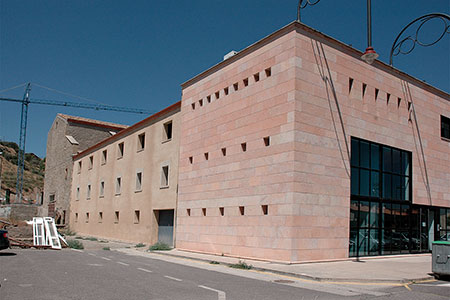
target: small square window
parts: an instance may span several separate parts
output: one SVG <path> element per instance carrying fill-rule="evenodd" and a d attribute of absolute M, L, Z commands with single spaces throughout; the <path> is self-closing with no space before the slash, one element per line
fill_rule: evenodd
<path fill-rule="evenodd" d="M 141 133 L 143 134 L 138 135 L 138 145 L 137 150 L 140 151 L 144 149 L 145 147 L 145 133 Z"/>
<path fill-rule="evenodd" d="M 87 199 L 90 199 L 91 197 L 91 186 L 89 183 L 87 186 Z"/>
<path fill-rule="evenodd" d="M 87 211 L 86 216 L 86 223 L 89 223 L 89 217 L 90 215 Z"/>
<path fill-rule="evenodd" d="M 259 73 L 257 73 L 253 75 L 255 83 L 256 81 L 257 83 L 260 79 Z"/>
<path fill-rule="evenodd" d="M 186 210 L 187 216 L 191 216 L 191 209 L 189 208 L 187 209 Z"/>
<path fill-rule="evenodd" d="M 195 103 L 193 103 L 191 104 L 192 110 L 195 110 Z"/>
<path fill-rule="evenodd" d="M 135 210 L 134 213 L 134 224 L 139 224 L 140 222 L 140 212 L 139 210 Z"/>
<path fill-rule="evenodd" d="M 240 215 L 244 215 L 245 211 L 245 207 L 243 206 L 239 206 Z"/>
<path fill-rule="evenodd" d="M 446 116 L 441 115 L 441 137 L 450 140 L 450 118 L 444 117 Z"/>
<path fill-rule="evenodd" d="M 68 168 L 65 168 L 65 180 L 67 180 L 68 176 Z"/>
<path fill-rule="evenodd" d="M 224 94 L 227 95 L 229 94 L 229 88 L 227 87 L 225 88 L 224 89 Z"/>
<path fill-rule="evenodd" d="M 190 155 L 189 160 L 190 164 L 193 164 L 193 157 L 191 156 Z"/>
<path fill-rule="evenodd" d="M 364 97 L 366 92 L 367 86 L 367 84 L 363 83 L 362 84 L 362 96 Z"/>
<path fill-rule="evenodd" d="M 202 208 L 202 215 L 205 216 L 206 216 L 206 208 Z"/>
<path fill-rule="evenodd" d="M 268 215 L 268 205 L 263 205 L 261 206 L 263 215 Z"/>
<path fill-rule="evenodd" d="M 265 69 L 265 71 L 266 77 L 270 77 L 271 75 L 271 68 L 269 68 Z"/>
<path fill-rule="evenodd" d="M 164 126 L 163 137 L 163 141 L 167 141 L 172 139 L 172 121 L 165 123 Z"/>
<path fill-rule="evenodd" d="M 79 161 L 78 164 L 78 174 L 81 173 L 82 165 L 82 161 Z"/>
<path fill-rule="evenodd" d="M 78 222 L 78 213 L 75 213 L 75 222 Z"/>
<path fill-rule="evenodd" d="M 142 191 L 142 172 L 137 172 L 136 175 L 136 191 Z"/>
<path fill-rule="evenodd" d="M 215 98 L 218 99 L 219 99 L 220 95 L 220 93 L 218 90 L 215 94 Z"/>
<path fill-rule="evenodd" d="M 119 211 L 115 211 L 114 215 L 115 219 L 114 217 L 114 223 L 119 223 L 119 219 L 120 215 L 119 216 Z"/>
<path fill-rule="evenodd" d="M 238 83 L 234 83 L 233 86 L 234 91 L 238 91 L 239 87 L 239 84 Z"/>
<path fill-rule="evenodd" d="M 209 158 L 209 153 L 207 152 L 205 153 L 204 154 L 205 160 L 208 160 Z"/>
<path fill-rule="evenodd" d="M 402 100 L 399 96 L 397 99 L 397 104 L 399 108 L 401 104 L 401 100 Z"/>
<path fill-rule="evenodd" d="M 123 143 L 119 143 L 118 146 L 118 158 L 122 158 L 124 154 L 124 143 L 122 142 Z"/>
<path fill-rule="evenodd" d="M 203 105 L 203 100 L 201 99 L 200 98 L 199 103 L 200 107 L 204 106 Z"/>
<path fill-rule="evenodd" d="M 224 207 L 219 207 L 219 211 L 221 216 L 224 216 Z"/>
<path fill-rule="evenodd" d="M 211 103 L 211 96 L 207 96 L 207 102 L 210 103 Z"/>
<path fill-rule="evenodd" d="M 116 180 L 116 187 L 115 194 L 118 195 L 121 193 L 121 177 L 117 177 Z"/>
<path fill-rule="evenodd" d="M 100 182 L 99 197 L 103 197 L 104 195 L 105 186 L 105 182 L 103 181 Z"/>
<path fill-rule="evenodd" d="M 249 83 L 248 78 L 247 78 L 243 80 L 244 86 L 247 87 Z"/>
<path fill-rule="evenodd" d="M 80 187 L 77 187 L 76 190 L 76 200 L 79 200 L 80 198 Z"/>
<path fill-rule="evenodd" d="M 268 136 L 269 137 L 264 137 L 263 139 L 264 141 L 264 145 L 267 146 L 265 147 L 270 146 L 270 137 Z"/>
<path fill-rule="evenodd" d="M 221 151 L 223 156 L 226 156 L 226 148 L 222 148 Z"/>
<path fill-rule="evenodd" d="M 89 164 L 88 169 L 92 169 L 93 167 L 93 156 L 90 156 L 89 159 Z"/>
<path fill-rule="evenodd" d="M 103 212 L 99 212 L 98 215 L 98 223 L 102 223 L 103 219 Z"/>
<path fill-rule="evenodd" d="M 165 166 L 163 166 L 161 172 L 161 187 L 168 187 L 169 185 L 169 166 L 167 165 Z"/>
<path fill-rule="evenodd" d="M 102 153 L 102 165 L 106 164 L 107 160 L 107 150 L 103 150 Z"/>
<path fill-rule="evenodd" d="M 245 143 L 241 143 L 241 148 L 243 152 L 246 152 L 247 150 L 247 144 Z"/>

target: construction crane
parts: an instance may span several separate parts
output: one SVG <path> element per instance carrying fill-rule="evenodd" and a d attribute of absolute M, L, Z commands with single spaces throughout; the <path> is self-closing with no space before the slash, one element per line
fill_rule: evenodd
<path fill-rule="evenodd" d="M 5 101 L 21 103 L 22 104 L 20 130 L 19 147 L 17 167 L 16 193 L 16 202 L 21 203 L 22 199 L 24 169 L 25 157 L 25 148 L 28 114 L 28 104 L 36 104 L 58 106 L 72 107 L 88 109 L 123 112 L 142 114 L 151 114 L 151 112 L 143 109 L 122 107 L 106 105 L 70 102 L 41 99 L 30 99 L 31 83 L 27 83 L 24 94 L 23 99 L 17 99 L 0 97 L 0 101 Z"/>

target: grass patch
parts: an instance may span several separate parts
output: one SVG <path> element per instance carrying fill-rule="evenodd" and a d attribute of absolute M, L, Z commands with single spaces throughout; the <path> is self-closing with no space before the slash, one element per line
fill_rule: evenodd
<path fill-rule="evenodd" d="M 252 269 L 252 265 L 249 265 L 242 261 L 238 261 L 240 262 L 236 264 L 233 264 L 229 265 L 229 267 L 239 269 L 245 269 L 247 270 Z"/>
<path fill-rule="evenodd" d="M 99 240 L 100 243 L 109 243 L 109 241 L 105 240 Z"/>
<path fill-rule="evenodd" d="M 167 244 L 162 242 L 158 242 L 153 245 L 149 247 L 150 252 L 151 251 L 160 250 L 169 250 L 173 249 Z"/>
<path fill-rule="evenodd" d="M 75 236 L 76 234 L 77 233 L 69 229 L 66 229 L 62 231 L 63 235 L 68 236 Z"/>
<path fill-rule="evenodd" d="M 102 250 L 104 250 L 109 251 L 110 249 L 110 247 L 103 247 Z"/>
<path fill-rule="evenodd" d="M 212 264 L 216 265 L 221 264 L 219 262 L 215 261 L 211 261 L 210 264 Z"/>
<path fill-rule="evenodd" d="M 67 240 L 67 243 L 69 248 L 78 249 L 84 249 L 83 243 L 77 240 Z"/>
<path fill-rule="evenodd" d="M 87 237 L 89 238 L 85 238 L 85 240 L 94 241 L 98 241 L 98 239 L 94 237 Z"/>
<path fill-rule="evenodd" d="M 137 248 L 141 248 L 146 246 L 146 245 L 142 243 L 138 243 L 138 245 L 137 243 L 135 247 Z"/>
<path fill-rule="evenodd" d="M 75 239 L 84 239 L 82 237 L 78 236 L 76 236 Z"/>

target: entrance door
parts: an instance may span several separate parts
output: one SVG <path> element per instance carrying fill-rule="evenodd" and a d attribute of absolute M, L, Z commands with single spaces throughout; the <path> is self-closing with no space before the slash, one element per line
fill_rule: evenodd
<path fill-rule="evenodd" d="M 173 234 L 174 214 L 174 210 L 159 210 L 158 223 L 158 242 L 161 242 L 166 244 L 172 247 L 173 245 Z"/>

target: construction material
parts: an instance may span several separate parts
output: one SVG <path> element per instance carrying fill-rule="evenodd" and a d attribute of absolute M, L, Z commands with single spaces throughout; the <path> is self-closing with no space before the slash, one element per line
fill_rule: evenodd
<path fill-rule="evenodd" d="M 53 218 L 49 217 L 33 217 L 33 246 L 49 246 L 53 249 L 61 250 L 60 236 L 58 232 Z"/>

